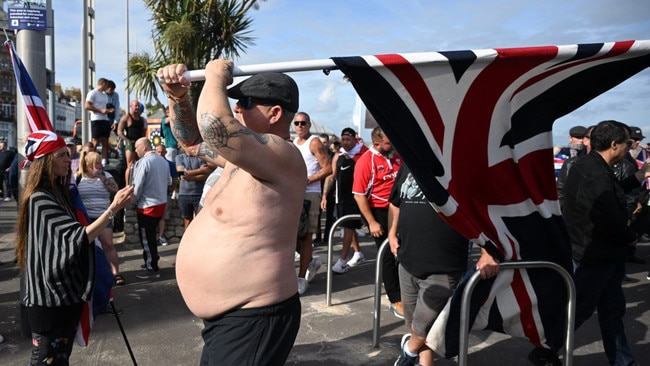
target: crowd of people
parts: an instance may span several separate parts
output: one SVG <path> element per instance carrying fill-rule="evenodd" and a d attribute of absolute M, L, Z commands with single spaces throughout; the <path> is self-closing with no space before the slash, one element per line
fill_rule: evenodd
<path fill-rule="evenodd" d="M 285 363 L 300 328 L 301 300 L 322 264 L 312 248 L 327 237 L 335 218 L 357 213 L 362 218 L 342 224 L 342 249 L 332 271 L 341 275 L 366 261 L 359 244 L 359 230 L 364 224 L 378 249 L 387 239 L 391 249 L 382 256 L 382 280 L 392 314 L 404 320 L 407 329 L 395 365 L 433 365 L 434 352 L 426 346 L 426 335 L 467 269 L 471 242 L 445 223 L 426 200 L 416 180 L 381 128 L 372 129 L 370 146 L 366 146 L 353 128 L 344 128 L 338 137 L 312 135 L 310 114 L 299 110 L 299 89 L 293 78 L 281 73 L 259 73 L 231 87 L 234 64 L 228 60 L 214 60 L 206 66 L 204 87 L 195 112 L 189 100 L 185 64 L 168 65 L 157 71 L 170 105 L 160 125 L 165 144 L 154 146 L 147 136 L 142 103 L 133 99 L 125 116 L 115 115 L 114 83 L 102 78 L 86 100 L 86 109 L 92 113 L 92 144 L 80 146 L 49 131 L 36 131 L 29 135 L 25 153 L 30 164 L 24 193 L 19 203 L 16 258 L 25 275 L 21 302 L 26 306 L 33 343 L 31 364 L 67 365 L 83 301 L 88 300 L 94 285 L 95 239 L 102 246 L 116 286 L 128 282 L 119 270 L 119 256 L 113 242 L 114 220 L 120 209 L 134 209 L 143 258 L 142 270 L 135 275 L 142 280 L 160 278 L 158 246 L 169 244 L 164 234 L 172 200 L 176 198 L 185 228 L 176 256 L 176 279 L 186 305 L 204 324 L 201 364 L 276 365 Z M 577 300 L 577 328 L 598 309 L 605 354 L 612 365 L 630 365 L 635 362 L 623 330 L 625 262 L 646 263 L 633 252 L 639 239 L 650 233 L 650 165 L 629 153 L 642 150 L 643 131 L 615 121 L 604 121 L 588 128 L 577 126 L 571 129 L 569 146 L 558 153 L 565 160 L 558 176 L 558 196 L 572 246 Z M 107 136 L 113 129 L 124 143 L 125 179 L 107 172 Z M 528 357 L 534 364 L 559 365 L 558 347 L 533 349 Z M 475 267 L 484 279 L 499 275 L 499 262 L 483 250 Z M 5 156 L 6 144 L 0 143 L 0 165 L 8 175 L 13 157 Z M 243 256 L 250 265 L 242 277 L 240 262 Z M 321 213 L 325 214 L 325 228 L 321 227 Z"/>

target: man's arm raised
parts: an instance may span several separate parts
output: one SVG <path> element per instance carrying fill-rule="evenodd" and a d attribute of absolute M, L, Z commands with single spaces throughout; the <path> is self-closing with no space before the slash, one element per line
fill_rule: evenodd
<path fill-rule="evenodd" d="M 225 60 L 213 60 L 206 67 L 206 81 L 198 102 L 198 125 L 204 141 L 210 148 L 228 161 L 245 170 L 258 179 L 275 182 L 288 178 L 289 172 L 304 171 L 304 163 L 300 157 L 298 151 L 278 134 L 286 132 L 286 138 L 289 138 L 288 127 L 293 115 L 285 112 L 281 106 L 277 105 L 270 106 L 258 104 L 247 110 L 235 108 L 242 120 L 235 119 L 228 100 L 226 87 L 232 82 L 233 62 Z M 288 159 L 288 154 L 293 154 L 293 158 Z"/>
<path fill-rule="evenodd" d="M 157 74 L 160 79 L 165 81 L 162 87 L 168 97 L 169 109 L 170 113 L 169 120 L 172 132 L 180 144 L 185 147 L 200 144 L 202 140 L 199 131 L 195 114 L 189 101 L 189 91 L 190 81 L 186 79 L 182 76 L 183 72 L 188 70 L 184 64 L 174 64 L 159 69 Z"/>

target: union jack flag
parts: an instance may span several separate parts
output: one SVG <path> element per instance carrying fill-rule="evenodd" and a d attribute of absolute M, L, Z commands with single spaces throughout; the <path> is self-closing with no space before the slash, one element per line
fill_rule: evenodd
<path fill-rule="evenodd" d="M 561 215 L 557 196 L 552 148 L 552 125 L 555 120 L 567 114 L 650 65 L 650 41 L 626 41 L 598 44 L 457 51 L 332 58 L 336 64 L 350 80 L 367 107 L 411 169 L 427 197 L 449 224 L 500 260 L 550 261 L 559 264 L 571 273 L 570 244 Z M 557 291 L 565 286 L 560 276 L 544 269 L 502 271 L 496 278 L 480 281 L 471 298 L 469 321 L 473 329 L 489 329 L 528 339 L 534 346 L 556 348 L 563 343 L 565 319 L 557 314 L 566 313 L 566 291 Z M 459 316 L 463 282 L 428 334 L 428 345 L 441 355 L 452 357 L 458 354 Z"/>
<path fill-rule="evenodd" d="M 31 132 L 39 130 L 45 130 L 54 131 L 46 110 L 42 101 L 21 59 L 17 54 L 12 41 L 6 40 L 4 44 L 10 54 L 17 84 L 20 89 L 29 126 Z"/>
<path fill-rule="evenodd" d="M 82 316 L 79 323 L 77 335 L 77 343 L 81 346 L 87 346 L 90 332 L 95 318 L 113 298 L 112 291 L 113 277 L 102 247 L 96 238 L 95 243 L 95 285 L 92 300 L 83 303 Z M 17 83 L 20 89 L 24 104 L 30 132 L 41 130 L 55 131 L 54 130 L 37 90 L 22 61 L 16 52 L 12 41 L 8 40 L 4 43 L 10 54 Z M 82 225 L 87 226 L 89 222 L 84 205 L 80 198 L 74 179 L 71 183 L 71 198 L 75 207 L 78 220 Z"/>

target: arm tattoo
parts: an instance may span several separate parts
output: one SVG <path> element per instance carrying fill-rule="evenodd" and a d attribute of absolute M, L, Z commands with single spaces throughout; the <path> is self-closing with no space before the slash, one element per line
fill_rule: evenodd
<path fill-rule="evenodd" d="M 230 139 L 248 135 L 252 136 L 261 144 L 268 144 L 270 138 L 265 134 L 258 134 L 247 128 L 240 125 L 236 119 L 232 118 L 226 122 L 222 118 L 216 117 L 212 114 L 208 113 L 204 113 L 201 117 L 200 124 L 202 135 L 206 143 L 211 147 L 218 149 L 224 148 L 233 149 L 229 144 Z M 234 126 L 237 130 L 229 132 L 228 129 Z"/>
<path fill-rule="evenodd" d="M 210 158 L 215 158 L 219 155 L 218 154 L 211 150 L 207 143 L 206 142 L 202 142 L 198 147 L 196 155 L 197 157 L 206 156 Z"/>
<path fill-rule="evenodd" d="M 172 131 L 174 136 L 183 143 L 190 146 L 196 144 L 201 141 L 201 136 L 198 127 L 194 122 L 194 116 L 190 102 L 180 102 L 182 103 L 175 104 L 173 108 L 176 117 L 171 121 L 173 126 Z"/>

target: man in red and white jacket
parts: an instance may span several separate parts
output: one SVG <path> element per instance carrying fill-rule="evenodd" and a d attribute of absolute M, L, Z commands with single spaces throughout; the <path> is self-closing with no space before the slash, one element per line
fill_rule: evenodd
<path fill-rule="evenodd" d="M 370 233 L 373 237 L 378 249 L 387 238 L 388 226 L 388 210 L 390 194 L 398 171 L 402 164 L 402 160 L 381 128 L 377 127 L 371 132 L 372 148 L 362 155 L 356 163 L 354 171 L 354 177 L 352 192 L 362 215 L 368 225 Z M 397 263 L 392 253 L 386 251 L 382 259 L 383 263 L 382 276 L 387 295 L 391 303 L 390 310 L 396 316 L 403 319 L 403 315 Z"/>

